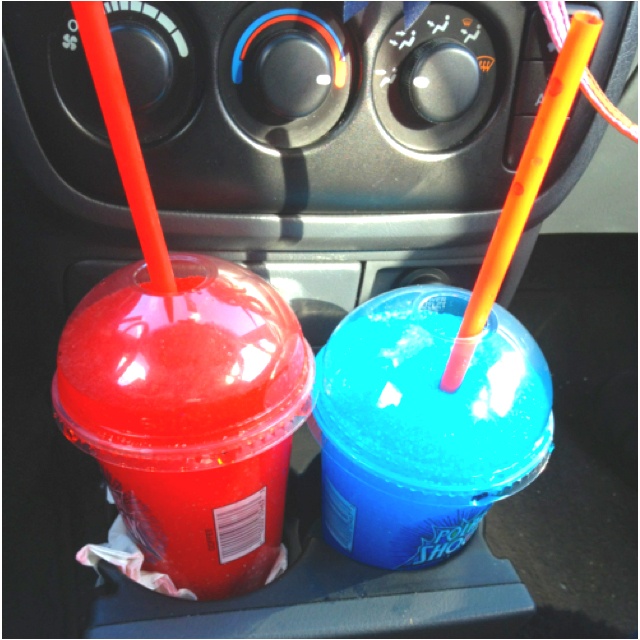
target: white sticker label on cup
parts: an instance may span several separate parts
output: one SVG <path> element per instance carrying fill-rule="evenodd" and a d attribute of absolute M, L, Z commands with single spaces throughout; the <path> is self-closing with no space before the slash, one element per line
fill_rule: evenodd
<path fill-rule="evenodd" d="M 266 509 L 266 487 L 247 498 L 226 506 L 214 509 L 213 513 L 219 552 L 220 563 L 224 564 L 245 556 L 265 543 Z"/>
<path fill-rule="evenodd" d="M 338 543 L 345 549 L 350 552 L 352 551 L 355 526 L 356 508 L 340 494 L 330 481 L 327 480 L 326 484 L 325 505 L 325 519 L 326 525 L 329 531 Z"/>

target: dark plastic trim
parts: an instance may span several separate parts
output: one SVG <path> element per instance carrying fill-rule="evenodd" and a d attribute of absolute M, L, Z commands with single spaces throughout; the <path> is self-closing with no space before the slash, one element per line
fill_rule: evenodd
<path fill-rule="evenodd" d="M 91 638 L 299 638 L 396 637 L 400 634 L 414 634 L 418 637 L 493 637 L 492 633 L 504 637 L 515 631 L 535 613 L 535 605 L 509 561 L 493 558 L 480 530 L 460 553 L 441 565 L 420 571 L 389 572 L 357 563 L 334 551 L 321 539 L 318 527 L 314 527 L 301 556 L 284 575 L 268 586 L 251 594 L 223 601 L 195 602 L 176 599 L 154 593 L 124 577 L 115 567 L 101 563 L 100 572 L 105 579 L 104 595 L 97 600 L 86 637 Z"/>
<path fill-rule="evenodd" d="M 386 215 L 359 213 L 336 215 L 301 215 L 200 213 L 185 211 L 161 211 L 163 228 L 168 236 L 210 236 L 208 243 L 211 249 L 222 248 L 229 250 L 361 251 L 428 248 L 455 246 L 486 242 L 492 233 L 499 210 L 460 213 L 452 212 L 390 212 Z M 5 130 L 27 168 L 45 194 L 66 211 L 101 225 L 132 229 L 128 208 L 104 203 L 85 196 L 63 181 L 48 161 L 35 135 L 23 104 L 9 58 L 3 41 L 3 81 Z M 586 168 L 604 133 L 607 123 L 595 117 L 588 133 L 562 178 L 539 198 L 530 217 L 529 226 L 537 225 L 554 210 L 568 194 Z M 623 89 L 637 45 L 637 3 L 631 3 L 631 8 L 624 36 L 610 75 L 607 91 L 614 101 L 618 99 Z"/>

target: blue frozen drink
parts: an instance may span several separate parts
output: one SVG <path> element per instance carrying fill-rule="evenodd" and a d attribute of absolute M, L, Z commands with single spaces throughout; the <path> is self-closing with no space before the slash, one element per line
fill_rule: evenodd
<path fill-rule="evenodd" d="M 323 531 L 327 543 L 356 560 L 386 569 L 418 569 L 438 563 L 460 550 L 476 530 L 492 503 L 525 487 L 543 470 L 553 447 L 552 390 L 548 365 L 533 338 L 513 316 L 496 304 L 482 334 L 478 337 L 474 355 L 461 387 L 452 395 L 438 389 L 470 295 L 464 290 L 436 285 L 409 287 L 388 292 L 363 304 L 343 320 L 317 357 L 316 400 L 313 422 L 322 443 L 323 490 Z"/>

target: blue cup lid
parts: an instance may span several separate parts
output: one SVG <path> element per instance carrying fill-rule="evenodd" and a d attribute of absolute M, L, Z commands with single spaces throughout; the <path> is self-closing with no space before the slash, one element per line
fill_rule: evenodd
<path fill-rule="evenodd" d="M 552 389 L 549 368 L 533 337 L 511 314 L 496 304 L 478 343 L 463 383 L 455 393 L 442 392 L 438 387 L 470 296 L 469 291 L 438 285 L 405 287 L 374 298 L 345 317 L 316 358 L 315 408 L 314 417 L 323 437 L 364 471 L 390 483 L 437 496 L 457 497 L 472 504 L 509 495 L 532 481 L 544 467 L 553 446 Z"/>

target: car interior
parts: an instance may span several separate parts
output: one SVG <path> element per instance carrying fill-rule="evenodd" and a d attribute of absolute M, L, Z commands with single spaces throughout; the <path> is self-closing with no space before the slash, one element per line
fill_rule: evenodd
<path fill-rule="evenodd" d="M 556 445 L 546 469 L 530 487 L 494 505 L 467 546 L 445 563 L 415 571 L 390 571 L 354 562 L 326 544 L 321 533 L 320 447 L 306 424 L 295 433 L 288 482 L 283 540 L 288 552 L 288 569 L 272 583 L 251 593 L 222 600 L 189 601 L 149 591 L 103 561 L 96 570 L 79 565 L 74 556 L 83 545 L 104 543 L 117 514 L 97 461 L 65 440 L 54 420 L 51 391 L 60 336 L 73 309 L 99 281 L 142 255 L 70 2 L 3 2 L 3 230 L 4 346 L 3 637 L 21 638 L 413 637 L 638 638 L 637 480 L 638 182 L 637 126 L 614 125 L 579 92 L 497 299 L 523 324 L 539 344 L 552 374 Z M 472 290 L 558 55 L 546 13 L 585 11 L 602 19 L 603 28 L 588 68 L 619 116 L 638 122 L 637 2 L 152 2 L 103 2 L 168 249 L 211 255 L 246 267 L 273 285 L 291 306 L 315 354 L 349 312 L 380 294 L 413 285 L 446 285 Z"/>

